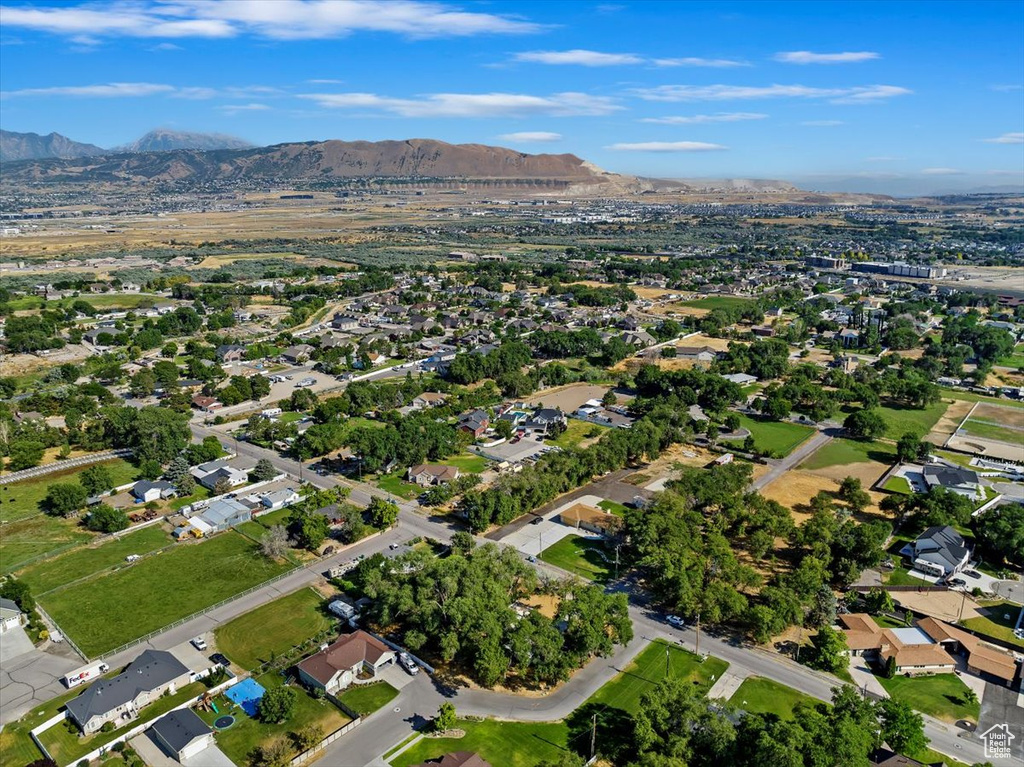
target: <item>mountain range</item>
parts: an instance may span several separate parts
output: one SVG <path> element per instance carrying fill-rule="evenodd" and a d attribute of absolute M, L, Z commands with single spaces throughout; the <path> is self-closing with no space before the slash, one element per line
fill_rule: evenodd
<path fill-rule="evenodd" d="M 45 136 L 34 133 L 22 133 L 0 130 L 0 162 L 10 162 L 56 158 L 61 159 L 70 159 L 125 152 L 171 151 L 182 149 L 206 150 L 251 148 L 253 144 L 238 138 L 222 134 L 211 134 L 157 129 L 149 132 L 137 140 L 121 147 L 106 149 L 90 144 L 77 142 L 57 133 L 51 133 Z"/>

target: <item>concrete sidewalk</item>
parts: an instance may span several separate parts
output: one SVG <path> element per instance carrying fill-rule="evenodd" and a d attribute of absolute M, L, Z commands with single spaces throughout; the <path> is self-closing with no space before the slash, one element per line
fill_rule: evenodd
<path fill-rule="evenodd" d="M 720 699 L 726 701 L 730 699 L 740 686 L 745 679 L 750 676 L 750 672 L 745 669 L 734 669 L 732 667 L 718 679 L 714 683 L 705 696 L 709 699 Z"/>

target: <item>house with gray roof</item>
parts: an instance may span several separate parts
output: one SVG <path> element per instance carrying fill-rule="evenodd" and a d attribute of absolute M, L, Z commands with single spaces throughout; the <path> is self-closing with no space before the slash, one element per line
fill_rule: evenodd
<path fill-rule="evenodd" d="M 117 728 L 137 718 L 143 708 L 159 698 L 168 690 L 172 695 L 180 687 L 189 683 L 190 670 L 170 652 L 148 649 L 128 665 L 122 673 L 109 679 L 102 679 L 91 685 L 80 695 L 66 703 L 67 716 L 87 735 L 96 732 L 107 722 L 112 722 Z"/>
<path fill-rule="evenodd" d="M 925 465 L 922 473 L 929 490 L 935 487 L 941 487 L 974 500 L 980 500 L 984 499 L 984 493 L 977 473 L 966 468 L 936 464 Z"/>
<path fill-rule="evenodd" d="M 157 740 L 178 762 L 183 762 L 194 757 L 214 743 L 214 733 L 192 709 L 185 708 L 173 711 L 157 721 L 151 729 Z"/>
<path fill-rule="evenodd" d="M 968 564 L 970 555 L 963 538 L 955 529 L 948 526 L 934 526 L 927 529 L 911 544 L 911 557 L 913 566 L 935 575 L 946 577 L 960 571 Z"/>
<path fill-rule="evenodd" d="M 5 598 L 0 598 L 0 634 L 21 625 L 23 618 L 23 614 L 17 604 L 12 600 Z"/>

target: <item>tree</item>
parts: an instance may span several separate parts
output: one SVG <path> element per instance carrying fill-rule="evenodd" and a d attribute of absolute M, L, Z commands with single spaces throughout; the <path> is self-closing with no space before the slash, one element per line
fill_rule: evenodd
<path fill-rule="evenodd" d="M 984 514 L 973 518 L 972 522 L 976 533 L 987 549 L 1007 561 L 1020 567 L 1024 567 L 1024 505 L 1014 504 L 991 509 Z"/>
<path fill-rule="evenodd" d="M 274 559 L 282 557 L 288 547 L 288 534 L 286 529 L 282 526 L 278 525 L 274 525 L 261 537 L 260 542 L 261 553 L 266 557 Z"/>
<path fill-rule="evenodd" d="M 140 476 L 145 479 L 150 480 L 155 480 L 161 476 L 163 472 L 163 468 L 158 460 L 150 458 L 139 461 L 138 466 Z"/>
<path fill-rule="evenodd" d="M 130 379 L 129 386 L 129 390 L 133 397 L 139 398 L 152 395 L 156 389 L 157 381 L 155 373 L 148 368 L 144 368 L 137 373 Z"/>
<path fill-rule="evenodd" d="M 138 460 L 152 459 L 162 464 L 169 462 L 187 446 L 191 438 L 191 432 L 188 426 L 188 416 L 162 407 L 148 406 L 138 411 L 131 428 L 131 445 Z"/>
<path fill-rule="evenodd" d="M 843 426 L 853 437 L 870 441 L 883 435 L 886 431 L 886 424 L 884 418 L 876 411 L 872 409 L 860 409 L 850 414 L 844 421 Z"/>
<path fill-rule="evenodd" d="M 815 595 L 814 602 L 807 617 L 809 624 L 818 628 L 831 625 L 835 622 L 838 608 L 835 594 L 830 586 L 823 584 Z"/>
<path fill-rule="evenodd" d="M 196 481 L 191 474 L 186 473 L 179 478 L 174 484 L 178 494 L 181 497 L 186 497 L 190 496 L 195 492 L 196 486 Z"/>
<path fill-rule="evenodd" d="M 296 702 L 296 692 L 289 687 L 273 687 L 265 692 L 259 702 L 257 710 L 260 720 L 268 724 L 277 724 L 288 720 L 293 714 Z"/>
<path fill-rule="evenodd" d="M 126 513 L 120 509 L 115 509 L 106 504 L 99 504 L 90 510 L 86 523 L 87 528 L 94 531 L 106 533 L 118 532 L 129 527 L 130 521 Z"/>
<path fill-rule="evenodd" d="M 105 492 L 113 487 L 114 481 L 110 471 L 106 466 L 100 465 L 94 465 L 83 470 L 79 476 L 79 482 L 89 495 L 98 495 Z"/>
<path fill-rule="evenodd" d="M 455 706 L 451 702 L 445 701 L 439 707 L 438 712 L 433 721 L 433 727 L 434 731 L 443 733 L 454 729 L 457 723 L 457 718 Z"/>
<path fill-rule="evenodd" d="M 42 442 L 34 439 L 18 439 L 11 442 L 9 448 L 9 470 L 18 471 L 37 466 L 41 461 L 45 451 L 45 447 Z"/>
<path fill-rule="evenodd" d="M 310 749 L 324 739 L 324 735 L 323 728 L 313 722 L 300 729 L 295 734 L 295 740 L 300 749 L 304 751 Z"/>
<path fill-rule="evenodd" d="M 928 744 L 928 740 L 924 733 L 924 727 L 923 718 L 907 704 L 887 697 L 878 703 L 881 722 L 881 737 L 895 752 L 909 754 L 917 753 L 924 750 Z"/>
<path fill-rule="evenodd" d="M 304 548 L 311 551 L 318 549 L 327 537 L 329 530 L 329 523 L 326 517 L 320 514 L 310 513 L 304 515 L 299 525 L 299 541 Z"/>
<path fill-rule="evenodd" d="M 257 463 L 253 471 L 253 476 L 256 481 L 267 481 L 272 479 L 280 473 L 277 468 L 273 465 L 269 459 L 261 458 Z"/>
<path fill-rule="evenodd" d="M 475 541 L 471 533 L 459 531 L 452 535 L 451 542 L 451 547 L 453 551 L 465 555 L 472 551 L 475 545 Z"/>
<path fill-rule="evenodd" d="M 847 667 L 848 661 L 846 655 L 847 645 L 845 635 L 829 626 L 823 626 L 811 640 L 815 650 L 813 665 L 820 669 L 831 672 L 836 672 Z"/>
<path fill-rule="evenodd" d="M 388 529 L 392 527 L 397 523 L 399 515 L 399 508 L 397 503 L 374 496 L 371 500 L 368 509 L 371 524 L 378 529 Z"/>
<path fill-rule="evenodd" d="M 506 420 L 498 420 L 494 425 L 494 430 L 497 435 L 498 436 L 504 439 L 508 439 L 512 436 L 514 429 L 512 423 Z"/>
<path fill-rule="evenodd" d="M 86 491 L 81 485 L 74 483 L 54 483 L 49 486 L 44 501 L 47 512 L 53 515 L 67 517 L 83 508 L 86 502 L 88 495 Z"/>
<path fill-rule="evenodd" d="M 916 434 L 912 432 L 907 432 L 900 437 L 897 443 L 897 457 L 900 462 L 907 463 L 925 459 L 928 455 L 931 447 L 930 443 L 920 440 Z"/>
<path fill-rule="evenodd" d="M 860 479 L 848 475 L 841 483 L 838 493 L 838 497 L 847 504 L 854 513 L 860 513 L 871 504 L 871 498 L 869 494 L 862 489 L 862 484 Z"/>
<path fill-rule="evenodd" d="M 218 496 L 228 493 L 232 488 L 230 481 L 225 477 L 218 479 L 213 488 L 213 494 Z"/>
<path fill-rule="evenodd" d="M 180 455 L 173 459 L 164 472 L 164 478 L 173 484 L 177 485 L 183 477 L 189 474 L 189 464 L 187 460 L 184 456 Z"/>
<path fill-rule="evenodd" d="M 614 389 L 610 389 L 603 394 L 601 401 L 602 405 L 607 408 L 612 406 L 617 403 L 617 396 L 615 393 Z"/>

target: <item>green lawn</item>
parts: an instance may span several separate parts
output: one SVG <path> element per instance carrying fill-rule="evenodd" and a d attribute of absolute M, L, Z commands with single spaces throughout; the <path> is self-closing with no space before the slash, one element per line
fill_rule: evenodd
<path fill-rule="evenodd" d="M 970 402 L 980 402 L 1016 408 L 1020 409 L 1024 409 L 1024 401 L 1012 400 L 986 396 L 972 392 L 954 391 L 945 390 L 942 395 L 951 399 Z"/>
<path fill-rule="evenodd" d="M 598 506 L 602 509 L 620 517 L 624 517 L 629 508 L 625 505 L 611 500 L 606 499 L 599 502 Z"/>
<path fill-rule="evenodd" d="M 960 427 L 963 431 L 970 435 L 985 439 L 995 440 L 1013 445 L 1021 445 L 1024 441 L 1024 431 L 1014 429 L 987 421 L 969 419 Z"/>
<path fill-rule="evenodd" d="M 1014 369 L 1024 368 L 1024 344 L 1019 344 L 1014 349 L 1012 353 L 997 360 L 995 364 L 999 366 L 1010 367 Z"/>
<path fill-rule="evenodd" d="M 183 507 L 199 500 L 207 499 L 211 497 L 211 492 L 206 488 L 196 483 L 195 490 L 190 496 L 178 497 L 172 499 L 169 504 L 170 509 L 177 511 Z"/>
<path fill-rule="evenodd" d="M 84 737 L 79 737 L 77 728 L 73 733 L 62 723 L 48 729 L 39 735 L 39 739 L 59 765 L 72 765 L 84 755 L 117 737 L 119 733 L 126 731 L 144 722 L 153 720 L 191 699 L 199 696 L 206 688 L 201 682 L 194 682 L 182 688 L 172 695 L 160 698 L 142 710 L 139 718 L 109 733 L 97 733 Z"/>
<path fill-rule="evenodd" d="M 470 453 L 462 453 L 431 464 L 429 465 L 443 465 L 454 466 L 458 468 L 462 474 L 479 474 L 486 470 L 488 466 L 491 462 L 482 456 Z"/>
<path fill-rule="evenodd" d="M 1012 633 L 1021 610 L 1021 606 L 1010 602 L 1000 601 L 998 602 L 987 602 L 983 609 L 984 615 L 963 621 L 964 626 L 981 634 L 1010 643 L 1024 650 L 1024 640 L 1017 639 Z"/>
<path fill-rule="evenodd" d="M 902 408 L 887 406 L 881 406 L 876 409 L 886 422 L 887 429 L 884 436 L 895 440 L 910 431 L 919 437 L 926 435 L 934 426 L 949 406 L 949 402 L 941 401 L 921 409 L 913 408 Z"/>
<path fill-rule="evenodd" d="M 924 580 L 909 575 L 909 571 L 905 568 L 898 565 L 895 569 L 889 572 L 887 577 L 883 576 L 885 584 L 893 586 L 928 586 L 935 585 Z"/>
<path fill-rule="evenodd" d="M 143 305 L 152 306 L 165 299 L 159 296 L 150 294 L 85 294 L 75 297 L 68 297 L 46 302 L 48 309 L 57 306 L 70 307 L 73 303 L 80 300 L 88 303 L 98 309 L 134 309 Z"/>
<path fill-rule="evenodd" d="M 749 430 L 754 439 L 756 449 L 760 452 L 767 452 L 784 457 L 790 453 L 815 433 L 815 429 L 803 425 L 786 422 L 778 422 L 763 420 L 755 420 L 744 414 L 739 414 L 741 426 Z"/>
<path fill-rule="evenodd" d="M 340 701 L 364 717 L 385 706 L 399 694 L 398 690 L 386 682 L 380 682 L 362 685 L 353 685 L 338 697 Z"/>
<path fill-rule="evenodd" d="M 558 760 L 567 751 L 568 730 L 563 722 L 539 723 L 518 723 L 489 720 L 479 721 L 460 720 L 456 726 L 466 732 L 463 738 L 425 738 L 389 762 L 394 767 L 409 767 L 454 751 L 469 751 L 477 754 L 495 767 L 534 767 L 542 762 Z"/>
<path fill-rule="evenodd" d="M 609 552 L 601 541 L 574 535 L 569 535 L 543 550 L 540 555 L 540 559 L 550 564 L 573 573 L 581 577 L 601 583 L 612 577 L 614 569 L 614 552 Z"/>
<path fill-rule="evenodd" d="M 277 418 L 280 423 L 286 424 L 300 421 L 305 415 L 305 413 L 288 411 L 280 414 Z"/>
<path fill-rule="evenodd" d="M 783 719 L 792 719 L 794 708 L 802 702 L 817 704 L 818 700 L 769 679 L 758 677 L 748 677 L 741 684 L 728 702 L 734 706 L 751 713 L 773 713 Z"/>
<path fill-rule="evenodd" d="M 948 722 L 964 719 L 978 722 L 980 703 L 965 703 L 963 696 L 969 688 L 953 673 L 914 677 L 898 676 L 891 679 L 878 677 L 879 681 L 891 697 L 906 703 L 916 710 Z"/>
<path fill-rule="evenodd" d="M 910 495 L 914 493 L 907 479 L 901 476 L 894 476 L 889 478 L 884 485 L 883 489 L 889 492 Z"/>
<path fill-rule="evenodd" d="M 31 560 L 52 553 L 57 553 L 87 541 L 97 536 L 83 528 L 77 521 L 43 515 L 39 515 L 0 526 L 0 572 L 7 573 L 15 570 Z"/>
<path fill-rule="evenodd" d="M 0 485 L 0 523 L 6 523 L 44 512 L 42 504 L 50 485 L 56 483 L 78 483 L 80 475 L 88 466 L 49 473 L 40 477 L 7 485 Z M 95 464 L 89 466 L 102 466 L 109 470 L 115 486 L 126 484 L 137 478 L 138 469 L 120 458 Z"/>
<path fill-rule="evenodd" d="M 296 705 L 292 718 L 281 724 L 265 724 L 248 716 L 240 707 L 236 706 L 222 696 L 217 696 L 216 701 L 220 714 L 201 711 L 196 712 L 207 724 L 211 724 L 218 716 L 227 713 L 234 716 L 236 721 L 230 728 L 216 732 L 215 739 L 218 746 L 236 765 L 246 765 L 250 763 L 248 755 L 256 746 L 281 738 L 290 746 L 290 759 L 299 753 L 291 735 L 306 726 L 316 724 L 326 736 L 351 720 L 328 699 L 317 700 L 300 686 L 292 686 L 296 693 Z M 278 672 L 261 675 L 256 681 L 268 690 L 282 685 L 282 678 Z"/>
<path fill-rule="evenodd" d="M 700 656 L 660 640 L 652 643 L 640 653 L 624 671 L 604 685 L 589 699 L 587 703 L 597 703 L 621 709 L 633 715 L 639 709 L 641 697 L 666 676 L 666 650 L 668 654 L 669 676 L 694 683 L 706 691 L 730 667 L 727 662 L 710 656 L 701 663 Z"/>
<path fill-rule="evenodd" d="M 611 427 L 608 427 L 574 419 L 568 419 L 566 430 L 556 438 L 544 440 L 546 444 L 553 445 L 566 449 L 577 446 L 595 432 L 599 434 L 603 433 Z"/>
<path fill-rule="evenodd" d="M 867 442 L 838 438 L 833 440 L 813 453 L 798 468 L 804 470 L 824 469 L 832 466 L 868 462 L 877 462 L 881 464 L 892 464 L 895 460 L 895 446 L 887 443 L 875 442 Z"/>
<path fill-rule="evenodd" d="M 254 669 L 274 655 L 280 655 L 330 627 L 333 623 L 323 611 L 324 597 L 312 588 L 304 588 L 298 591 L 265 604 L 217 628 L 214 632 L 218 649 L 236 664 L 248 670 Z"/>
<path fill-rule="evenodd" d="M 124 557 L 133 554 L 145 554 L 172 544 L 173 540 L 161 525 L 153 525 L 94 547 L 81 548 L 31 565 L 17 576 L 32 588 L 33 594 L 37 597 L 53 589 L 116 566 L 128 567 Z"/>
<path fill-rule="evenodd" d="M 229 531 L 202 541 L 178 544 L 175 548 L 146 558 L 132 566 L 43 596 L 39 601 L 66 634 L 72 638 L 88 656 L 96 657 L 138 637 L 159 629 L 175 621 L 265 581 L 292 568 L 291 564 L 271 561 L 261 555 L 256 545 L 237 533 Z"/>
<path fill-rule="evenodd" d="M 395 496 L 408 500 L 415 498 L 423 492 L 423 488 L 413 483 L 407 482 L 404 478 L 406 472 L 398 472 L 393 474 L 381 476 L 376 482 L 378 488 Z"/>
<path fill-rule="evenodd" d="M 705 298 L 678 302 L 678 305 L 711 310 L 718 309 L 744 308 L 750 305 L 752 299 L 728 296 L 710 296 Z"/>
<path fill-rule="evenodd" d="M 267 529 L 275 525 L 286 526 L 289 518 L 294 510 L 288 507 L 287 507 L 263 514 L 256 518 L 256 521 Z"/>

